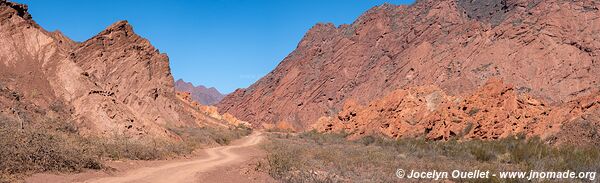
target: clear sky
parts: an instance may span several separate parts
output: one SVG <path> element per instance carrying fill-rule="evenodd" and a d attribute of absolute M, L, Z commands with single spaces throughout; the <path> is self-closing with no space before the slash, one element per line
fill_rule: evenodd
<path fill-rule="evenodd" d="M 195 84 L 201 84 L 209 87 L 213 86 L 222 92 L 228 93 L 238 88 L 245 88 L 269 72 L 286 56 L 292 51 L 308 29 L 318 22 L 331 22 L 336 25 L 352 23 L 358 16 L 370 8 L 387 2 L 393 4 L 411 4 L 414 0 L 198 0 L 194 1 L 174 0 L 165 1 L 153 0 L 108 0 L 104 1 L 82 0 L 13 0 L 28 5 L 34 20 L 44 28 L 50 31 L 59 30 L 75 41 L 84 41 L 118 20 L 128 20 L 135 32 L 148 39 L 160 51 L 169 55 L 171 67 L 175 79 L 182 78 Z"/>

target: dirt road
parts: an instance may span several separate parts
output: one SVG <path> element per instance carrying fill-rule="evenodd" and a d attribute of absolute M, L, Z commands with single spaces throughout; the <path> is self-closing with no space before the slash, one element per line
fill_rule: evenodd
<path fill-rule="evenodd" d="M 245 160 L 243 153 L 239 153 L 240 149 L 241 149 L 256 145 L 264 138 L 260 132 L 257 132 L 229 146 L 225 146 L 206 149 L 205 151 L 207 155 L 190 161 L 169 163 L 154 167 L 147 167 L 131 170 L 124 173 L 124 174 L 112 177 L 105 177 L 82 181 L 88 183 L 126 183 L 130 182 L 143 183 L 172 183 L 177 182 L 181 183 L 194 182 L 199 182 L 197 174 L 203 172 L 213 171 L 218 169 L 218 167 L 239 163 Z"/>

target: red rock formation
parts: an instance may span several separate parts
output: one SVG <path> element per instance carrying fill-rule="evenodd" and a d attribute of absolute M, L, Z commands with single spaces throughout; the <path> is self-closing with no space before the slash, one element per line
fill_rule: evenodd
<path fill-rule="evenodd" d="M 207 105 L 212 105 L 217 103 L 221 100 L 223 99 L 224 95 L 222 94 L 215 88 L 214 87 L 208 88 L 202 85 L 195 86 L 191 83 L 180 79 L 175 82 L 175 87 L 176 91 L 183 92 L 187 92 L 191 93 L 191 96 L 193 100 L 199 102 L 200 104 Z"/>
<path fill-rule="evenodd" d="M 580 100 L 557 106 L 551 106 L 524 93 L 519 93 L 515 87 L 493 79 L 473 93 L 463 96 L 448 96 L 445 92 L 434 86 L 420 87 L 394 91 L 382 98 L 374 101 L 365 106 L 359 105 L 352 101 L 348 101 L 341 112 L 333 118 L 322 117 L 313 127 L 321 132 L 342 131 L 351 133 L 352 139 L 368 135 L 381 135 L 393 138 L 422 137 L 433 140 L 446 140 L 452 138 L 481 139 L 496 139 L 521 134 L 529 136 L 539 136 L 545 139 L 555 139 L 560 142 L 576 139 L 564 134 L 579 135 L 581 131 L 592 130 L 587 134 L 593 134 L 600 131 L 596 128 L 587 129 L 572 125 L 577 120 L 590 118 L 592 122 L 583 122 L 588 126 L 598 122 L 597 118 L 600 110 L 600 91 Z M 598 139 L 597 135 L 578 139 Z"/>
<path fill-rule="evenodd" d="M 493 138 L 503 136 L 504 131 L 519 130 L 533 119 L 524 120 L 523 116 L 534 114 L 520 112 L 540 112 L 550 105 L 555 106 L 589 95 L 600 86 L 600 63 L 598 59 L 600 41 L 600 16 L 597 2 L 590 0 L 564 1 L 558 0 L 502 0 L 480 1 L 456 0 L 422 0 L 410 6 L 396 6 L 387 4 L 372 8 L 350 25 L 317 24 L 308 31 L 295 50 L 286 57 L 275 69 L 247 89 L 240 89 L 227 96 L 217 105 L 222 112 L 227 112 L 260 127 L 262 123 L 275 124 L 281 122 L 289 122 L 297 129 L 306 129 L 323 116 L 334 116 L 344 109 L 343 105 L 351 99 L 361 106 L 387 95 L 396 90 L 429 85 L 438 87 L 440 92 L 453 96 L 462 96 L 476 91 L 490 78 L 495 77 L 513 85 L 513 92 L 524 93 L 541 101 L 547 101 L 546 107 L 527 105 L 532 109 L 512 111 L 515 106 L 524 105 L 519 103 L 520 98 L 502 98 L 500 102 L 507 102 L 499 107 L 488 110 L 512 110 L 497 113 L 504 115 L 521 115 L 520 119 L 510 119 L 518 124 L 487 124 L 494 121 L 482 122 L 486 125 L 498 126 L 499 131 L 478 131 L 482 137 Z M 439 121 L 430 121 L 426 128 L 431 128 L 431 138 L 449 138 L 449 131 L 435 131 L 441 126 L 456 127 L 452 133 L 458 134 L 463 126 Z M 416 108 L 415 112 L 428 111 L 424 108 Z"/>
<path fill-rule="evenodd" d="M 23 111 L 30 116 L 43 116 L 53 111 L 61 117 L 74 120 L 81 129 L 81 133 L 89 134 L 110 135 L 116 133 L 127 133 L 137 135 L 168 136 L 175 135 L 165 129 L 170 126 L 195 126 L 203 121 L 194 121 L 189 115 L 181 102 L 176 98 L 173 81 L 170 71 L 168 57 L 161 53 L 146 40 L 133 32 L 133 28 L 125 21 L 117 22 L 87 41 L 78 44 L 58 32 L 48 32 L 35 23 L 27 11 L 27 6 L 1 0 L 0 5 L 0 55 L 0 83 L 3 93 L 8 93 L 5 98 L 0 97 L 0 112 L 11 114 L 22 121 L 40 122 L 32 119 L 22 119 L 19 111 Z"/>

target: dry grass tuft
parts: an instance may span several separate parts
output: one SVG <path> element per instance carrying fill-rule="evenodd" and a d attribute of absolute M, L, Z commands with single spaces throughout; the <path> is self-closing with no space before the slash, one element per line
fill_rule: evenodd
<path fill-rule="evenodd" d="M 275 134 L 270 135 L 271 142 L 263 146 L 268 153 L 266 169 L 271 176 L 284 182 L 396 182 L 400 180 L 395 177 L 395 170 L 399 168 L 425 171 L 430 170 L 446 171 L 459 170 L 522 171 L 536 170 L 555 171 L 600 171 L 600 149 L 593 147 L 553 147 L 536 138 L 526 139 L 517 137 L 513 137 L 492 141 L 473 140 L 469 141 L 426 141 L 422 139 L 409 139 L 393 140 L 376 137 L 367 137 L 354 141 L 346 141 L 346 134 L 323 134 L 312 131 L 297 135 Z M 526 180 L 471 180 L 452 180 L 458 182 L 501 182 L 517 182 Z"/>
<path fill-rule="evenodd" d="M 45 126 L 32 126 L 24 129 L 18 128 L 17 122 L 3 116 L 0 120 L 0 152 L 0 182 L 12 182 L 18 180 L 19 175 L 26 173 L 54 171 L 57 172 L 78 172 L 85 168 L 94 169 L 99 169 L 103 167 L 97 156 L 83 138 L 73 133 L 64 132 L 63 125 L 54 121 L 45 122 Z"/>

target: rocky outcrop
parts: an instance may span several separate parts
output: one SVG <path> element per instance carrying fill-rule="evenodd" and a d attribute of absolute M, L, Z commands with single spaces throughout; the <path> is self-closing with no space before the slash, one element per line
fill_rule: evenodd
<path fill-rule="evenodd" d="M 441 96 L 466 96 L 479 90 L 492 77 L 511 84 L 514 92 L 523 93 L 537 100 L 546 102 L 544 106 L 529 106 L 528 112 L 535 113 L 544 111 L 549 106 L 558 106 L 592 94 L 600 85 L 599 43 L 600 20 L 597 1 L 588 0 L 566 1 L 556 0 L 503 0 L 481 1 L 457 0 L 423 0 L 409 6 L 398 6 L 386 4 L 372 8 L 350 25 L 317 24 L 308 31 L 295 50 L 291 53 L 270 73 L 246 89 L 240 89 L 227 96 L 217 105 L 221 111 L 230 113 L 257 126 L 270 126 L 280 123 L 287 123 L 300 130 L 308 129 L 322 117 L 335 116 L 345 110 L 344 105 L 350 101 L 363 106 L 370 102 L 391 94 L 400 89 L 407 91 L 419 86 L 437 86 Z M 503 131 L 521 128 L 532 120 L 520 118 L 511 121 L 518 125 L 506 124 L 497 131 L 480 131 L 481 137 L 494 138 L 503 136 Z M 459 134 L 464 125 L 445 124 L 433 117 L 426 128 L 431 128 L 431 138 L 449 138 L 449 131 L 435 132 L 439 126 L 446 125 L 457 128 L 451 133 Z M 511 104 L 494 110 L 519 105 L 519 97 L 508 99 Z M 407 110 L 428 111 L 426 105 L 421 108 Z M 472 120 L 474 130 L 477 124 Z"/>
<path fill-rule="evenodd" d="M 217 103 L 221 100 L 223 99 L 224 95 L 222 94 L 215 88 L 214 87 L 208 88 L 202 85 L 195 86 L 190 82 L 185 82 L 184 80 L 180 79 L 175 82 L 175 87 L 176 91 L 181 92 L 188 92 L 190 93 L 193 100 L 199 102 L 200 104 L 207 105 L 212 105 Z"/>
<path fill-rule="evenodd" d="M 465 96 L 449 96 L 442 90 L 434 86 L 417 87 L 397 90 L 364 106 L 351 101 L 347 102 L 339 114 L 330 118 L 323 117 L 312 127 L 323 132 L 338 132 L 343 131 L 351 133 L 351 137 L 356 138 L 369 135 L 381 135 L 393 138 L 405 138 L 424 137 L 431 140 L 466 139 L 497 139 L 515 135 L 524 134 L 530 137 L 537 136 L 547 139 L 557 139 L 562 142 L 572 138 L 564 133 L 579 134 L 585 129 L 573 125 L 582 119 L 588 119 L 592 121 L 599 122 L 586 116 L 597 116 L 600 102 L 600 92 L 596 91 L 591 95 L 576 101 L 556 106 L 551 106 L 547 103 L 520 92 L 513 86 L 496 79 L 492 79 L 478 90 Z M 585 130 L 592 130 L 591 135 L 599 131 L 595 128 L 588 128 Z M 591 136 L 579 139 L 593 139 L 599 137 Z M 590 125 L 594 122 L 581 122 Z"/>
<path fill-rule="evenodd" d="M 162 137 L 170 137 L 174 135 L 165 128 L 170 127 L 195 126 L 202 122 L 189 117 L 184 105 L 176 98 L 174 87 L 173 78 L 170 72 L 168 57 L 152 46 L 149 41 L 137 35 L 126 21 L 117 22 L 83 43 L 76 43 L 59 32 L 48 32 L 35 23 L 27 10 L 27 6 L 1 0 L 0 5 L 0 55 L 0 83 L 9 96 L 0 99 L 0 112 L 11 113 L 16 118 L 20 120 L 19 111 L 33 111 L 32 115 L 54 113 L 62 118 L 74 121 L 80 129 L 80 133 L 95 135 L 110 135 L 123 133 L 141 136 L 148 135 Z M 26 120 L 30 122 L 41 122 L 38 120 Z M 17 98 L 11 96 L 13 92 Z"/>

